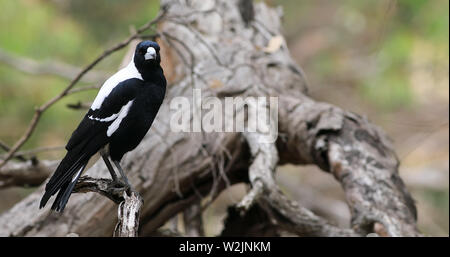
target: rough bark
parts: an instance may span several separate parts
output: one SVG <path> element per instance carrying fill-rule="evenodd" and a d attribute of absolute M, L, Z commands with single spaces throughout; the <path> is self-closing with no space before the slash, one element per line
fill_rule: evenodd
<path fill-rule="evenodd" d="M 165 101 L 152 128 L 137 149 L 126 155 L 122 162 L 130 182 L 143 198 L 139 235 L 153 235 L 158 228 L 175 215 L 197 203 L 200 197 L 211 201 L 230 184 L 243 182 L 252 184 L 250 192 L 238 206 L 243 213 L 255 203 L 265 210 L 278 227 L 298 235 L 317 236 L 362 236 L 374 231 L 382 235 L 399 236 L 419 236 L 416 226 L 416 210 L 412 199 L 398 174 L 399 161 L 387 136 L 364 118 L 331 105 L 314 101 L 307 96 L 307 83 L 302 71 L 292 60 L 281 35 L 280 10 L 267 7 L 264 3 L 249 5 L 236 0 L 203 0 L 183 1 L 167 0 L 161 2 L 168 14 L 158 23 L 165 72 L 169 85 Z M 230 96 L 278 96 L 278 139 L 273 143 L 261 143 L 257 138 L 265 135 L 258 133 L 177 133 L 170 130 L 169 121 L 172 113 L 169 107 L 170 100 L 178 96 L 188 97 L 192 103 L 193 88 L 201 89 L 202 97 L 216 96 L 223 101 Z M 47 209 L 39 210 L 38 203 L 44 188 L 40 188 L 0 216 L 0 236 L 63 236 L 74 233 L 84 236 L 110 236 L 117 219 L 115 204 L 99 194 L 73 194 L 63 215 L 51 214 Z M 273 177 L 277 165 L 286 163 L 301 164 L 314 164 L 333 175 L 342 186 L 352 215 L 352 228 L 341 228 L 334 226 L 286 197 L 279 189 Z M 99 162 L 86 172 L 93 177 L 107 177 L 108 173 L 104 164 Z M 244 10 L 250 5 L 253 11 Z"/>
<path fill-rule="evenodd" d="M 119 237 L 134 237 L 138 236 L 139 223 L 140 217 L 140 211 L 143 205 L 143 201 L 141 197 L 137 192 L 132 191 L 128 193 L 123 192 L 124 201 L 119 204 L 118 213 L 118 222 L 115 228 L 114 232 L 114 236 Z"/>
<path fill-rule="evenodd" d="M 39 161 L 36 159 L 31 159 L 21 162 L 10 162 L 0 170 L 0 189 L 12 186 L 38 186 L 49 177 L 56 168 L 60 161 L 51 161 L 45 160 Z"/>

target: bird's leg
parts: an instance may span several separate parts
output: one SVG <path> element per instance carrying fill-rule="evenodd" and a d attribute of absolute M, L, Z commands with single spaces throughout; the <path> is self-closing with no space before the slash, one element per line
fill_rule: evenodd
<path fill-rule="evenodd" d="M 122 178 L 124 183 L 131 189 L 131 185 L 129 183 L 127 178 L 120 165 L 120 162 L 118 161 L 113 161 L 120 173 L 121 177 Z"/>
<path fill-rule="evenodd" d="M 102 149 L 101 151 L 100 149 L 100 153 L 108 169 L 113 180 L 114 181 L 118 181 L 118 179 L 116 173 L 113 168 L 108 158 L 108 156 L 106 152 Z"/>

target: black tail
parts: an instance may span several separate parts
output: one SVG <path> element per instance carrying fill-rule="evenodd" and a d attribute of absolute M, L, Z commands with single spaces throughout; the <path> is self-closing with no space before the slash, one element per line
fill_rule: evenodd
<path fill-rule="evenodd" d="M 66 182 L 61 188 L 51 208 L 51 209 L 56 211 L 61 213 L 64 209 L 73 190 L 76 183 L 77 183 L 78 179 L 85 168 L 87 164 L 84 164 L 75 175 L 70 182 Z"/>
<path fill-rule="evenodd" d="M 86 116 L 79 126 L 74 132 L 66 147 L 68 151 L 56 170 L 48 182 L 45 188 L 45 192 L 40 203 L 40 208 L 44 207 L 50 198 L 52 196 L 58 192 L 57 196 L 51 208 L 59 212 L 63 211 L 65 207 L 77 181 L 84 170 L 90 158 L 100 149 L 107 144 L 109 138 L 106 133 L 106 131 L 110 123 L 94 122 Z"/>
<path fill-rule="evenodd" d="M 56 192 L 60 191 L 59 192 L 51 208 L 51 209 L 59 212 L 63 211 L 67 202 L 78 179 L 86 167 L 91 155 L 86 155 L 86 153 L 80 153 L 77 149 L 73 149 L 68 152 L 59 165 L 54 174 L 46 185 L 45 192 L 41 200 L 40 204 L 40 208 L 44 207 L 51 196 L 53 196 Z"/>

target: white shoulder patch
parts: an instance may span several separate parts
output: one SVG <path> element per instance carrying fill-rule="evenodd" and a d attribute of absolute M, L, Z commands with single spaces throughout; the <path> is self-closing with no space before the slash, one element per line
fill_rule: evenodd
<path fill-rule="evenodd" d="M 100 108 L 104 100 L 119 83 L 126 80 L 134 78 L 138 79 L 143 80 L 142 76 L 136 68 L 134 64 L 134 60 L 132 60 L 126 67 L 120 70 L 104 82 L 95 99 L 91 106 L 92 111 Z"/>
<path fill-rule="evenodd" d="M 129 110 L 133 103 L 133 100 L 131 100 L 124 106 L 123 106 L 119 112 L 118 116 L 111 124 L 108 128 L 107 132 L 107 136 L 109 137 L 119 128 L 121 121 L 125 118 L 129 111 Z"/>

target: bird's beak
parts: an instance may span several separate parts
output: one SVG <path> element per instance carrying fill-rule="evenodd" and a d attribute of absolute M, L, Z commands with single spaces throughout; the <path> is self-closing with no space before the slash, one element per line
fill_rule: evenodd
<path fill-rule="evenodd" d="M 146 60 L 155 59 L 156 57 L 156 50 L 152 47 L 148 47 L 147 49 L 147 53 L 144 55 L 145 59 Z"/>

